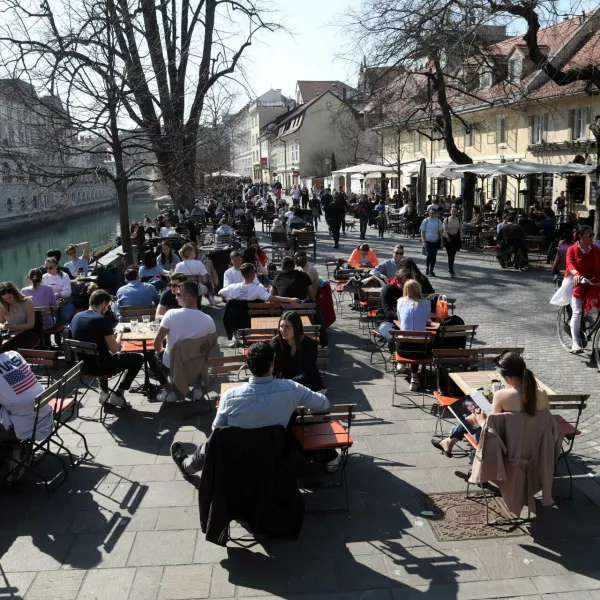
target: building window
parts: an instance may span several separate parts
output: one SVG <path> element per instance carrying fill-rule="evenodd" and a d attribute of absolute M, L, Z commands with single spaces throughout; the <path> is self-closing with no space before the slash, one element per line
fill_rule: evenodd
<path fill-rule="evenodd" d="M 583 139 L 587 139 L 587 128 L 589 121 L 589 109 L 575 109 L 571 111 L 571 132 L 573 140 Z"/>
<path fill-rule="evenodd" d="M 421 152 L 421 136 L 419 132 L 415 130 L 414 135 L 414 152 Z"/>
<path fill-rule="evenodd" d="M 507 135 L 506 118 L 502 116 L 499 120 L 498 135 L 498 143 L 505 144 L 507 143 Z"/>
<path fill-rule="evenodd" d="M 472 126 L 466 126 L 465 129 L 465 147 L 468 148 L 473 147 L 473 130 Z"/>
<path fill-rule="evenodd" d="M 492 71 L 490 67 L 485 67 L 481 70 L 480 81 L 480 85 L 482 89 L 489 89 L 492 85 Z"/>
<path fill-rule="evenodd" d="M 545 140 L 546 136 L 547 124 L 547 114 L 542 115 L 537 115 L 533 117 L 532 126 L 532 143 L 537 144 L 541 143 Z"/>
<path fill-rule="evenodd" d="M 522 60 L 519 58 L 514 58 L 508 61 L 508 81 L 511 83 L 516 83 L 521 80 L 522 70 Z"/>

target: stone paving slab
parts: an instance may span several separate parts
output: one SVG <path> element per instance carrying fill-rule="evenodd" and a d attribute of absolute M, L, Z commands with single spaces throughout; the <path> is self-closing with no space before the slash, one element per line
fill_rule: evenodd
<path fill-rule="evenodd" d="M 557 507 L 542 510 L 523 537 L 439 543 L 418 511 L 417 493 L 464 491 L 464 482 L 453 473 L 469 469 L 466 457 L 446 458 L 429 444 L 435 425 L 429 395 L 424 406 L 391 407 L 393 378 L 380 364 L 369 364 L 370 353 L 354 312 L 346 307 L 331 331 L 331 357 L 326 382 L 332 402 L 357 402 L 359 411 L 351 433 L 355 442 L 348 467 L 351 513 L 308 514 L 300 538 L 296 543 L 270 541 L 249 550 L 222 548 L 206 542 L 199 526 L 196 489 L 183 479 L 170 458 L 169 446 L 175 438 L 191 450 L 209 435 L 212 415 L 194 414 L 190 407 L 165 407 L 135 396 L 132 411 L 109 417 L 106 428 L 98 423 L 97 397 L 89 393 L 75 427 L 88 438 L 94 460 L 71 471 L 68 481 L 50 498 L 30 479 L 0 497 L 0 598 L 48 599 L 177 600 L 203 598 L 284 598 L 288 600 L 366 600 L 524 598 L 535 600 L 600 600 L 600 572 L 596 555 L 600 537 L 600 487 L 595 476 L 600 460 L 598 374 L 585 357 L 575 357 L 560 349 L 554 327 L 555 310 L 547 303 L 553 288 L 544 268 L 520 273 L 505 271 L 474 254 L 462 252 L 458 256 L 456 281 L 444 275 L 445 257 L 441 252 L 434 288 L 457 298 L 457 312 L 466 322 L 480 324 L 476 344 L 525 345 L 527 365 L 554 391 L 592 393 L 583 426 L 584 433 L 574 447 L 580 473 L 573 500 L 565 500 L 565 482 L 555 482 Z M 395 238 L 371 241 L 380 259 L 389 257 Z M 319 261 L 334 254 L 328 235 L 319 232 Z M 349 234 L 335 255 L 348 255 L 358 242 L 357 234 Z M 408 254 L 424 265 L 417 242 L 400 238 Z M 65 443 L 81 450 L 78 436 L 68 435 Z M 210 309 L 222 334 L 221 309 Z M 399 390 L 407 390 L 404 380 L 398 379 Z"/>

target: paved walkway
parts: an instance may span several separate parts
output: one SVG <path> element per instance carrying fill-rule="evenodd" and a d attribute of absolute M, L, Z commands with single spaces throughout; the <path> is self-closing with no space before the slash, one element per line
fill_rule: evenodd
<path fill-rule="evenodd" d="M 95 457 L 92 463 L 73 470 L 67 483 L 51 498 L 30 482 L 0 497 L 0 598 L 58 600 L 177 600 L 202 598 L 269 597 L 314 600 L 379 600 L 509 598 L 600 599 L 600 568 L 597 557 L 600 517 L 595 476 L 599 458 L 597 372 L 584 357 L 573 357 L 558 347 L 554 311 L 547 302 L 553 288 L 543 270 L 505 272 L 473 255 L 460 253 L 456 269 L 460 277 L 451 281 L 446 275 L 443 254 L 433 282 L 436 290 L 457 297 L 457 313 L 468 323 L 479 323 L 479 343 L 524 345 L 531 370 L 555 391 L 592 393 L 582 436 L 576 447 L 582 469 L 572 501 L 564 499 L 564 486 L 557 484 L 557 507 L 542 510 L 525 536 L 438 543 L 425 519 L 420 518 L 415 496 L 420 493 L 464 491 L 466 485 L 453 472 L 467 470 L 467 459 L 443 457 L 429 445 L 435 419 L 418 408 L 391 408 L 392 376 L 369 364 L 369 355 L 354 312 L 346 310 L 331 334 L 331 374 L 326 378 L 333 402 L 357 402 L 361 411 L 353 427 L 354 446 L 349 465 L 351 513 L 308 514 L 299 542 L 273 543 L 250 550 L 221 548 L 205 542 L 199 526 L 196 488 L 181 479 L 169 455 L 170 442 L 176 438 L 192 448 L 206 439 L 213 418 L 192 413 L 197 408 L 190 404 L 165 407 L 133 395 L 134 409 L 103 427 L 97 423 L 98 407 L 96 396 L 87 399 L 78 428 L 85 433 Z M 391 256 L 392 238 L 380 242 L 368 234 L 379 257 Z M 324 233 L 319 235 L 319 260 L 332 255 L 332 244 Z M 357 232 L 343 239 L 339 255 L 348 254 L 358 241 Z M 401 239 L 408 253 L 423 264 L 418 243 Z M 221 309 L 212 312 L 220 323 Z"/>

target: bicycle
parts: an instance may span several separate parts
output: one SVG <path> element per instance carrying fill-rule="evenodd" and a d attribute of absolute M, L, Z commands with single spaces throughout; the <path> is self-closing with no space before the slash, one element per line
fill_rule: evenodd
<path fill-rule="evenodd" d="M 590 344 L 595 362 L 600 368 L 600 311 L 596 311 L 596 316 L 594 321 L 590 322 L 585 313 L 582 313 L 581 322 L 581 337 L 579 341 L 581 348 L 586 349 Z M 570 305 L 565 305 L 560 307 L 557 316 L 557 331 L 559 340 L 564 349 L 570 352 L 572 347 L 572 340 L 570 323 L 572 316 L 572 309 Z M 595 286 L 600 287 L 600 283 L 594 283 L 583 277 L 580 282 Z"/>

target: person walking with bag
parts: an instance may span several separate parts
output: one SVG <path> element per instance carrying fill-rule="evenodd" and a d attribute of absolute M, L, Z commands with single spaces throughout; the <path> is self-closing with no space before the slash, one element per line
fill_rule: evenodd
<path fill-rule="evenodd" d="M 428 212 L 429 216 L 424 219 L 420 226 L 421 238 L 426 259 L 426 276 L 436 277 L 434 270 L 436 262 L 438 249 L 443 248 L 443 228 L 442 223 L 437 216 L 437 211 L 430 207 Z"/>
<path fill-rule="evenodd" d="M 458 209 L 454 206 L 450 210 L 450 215 L 443 220 L 443 237 L 448 257 L 448 269 L 452 278 L 456 277 L 454 269 L 455 255 L 460 250 L 462 243 L 462 238 L 463 234 L 462 229 L 462 222 L 458 215 Z"/>

